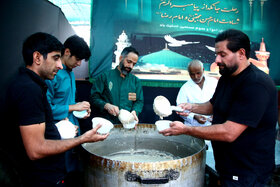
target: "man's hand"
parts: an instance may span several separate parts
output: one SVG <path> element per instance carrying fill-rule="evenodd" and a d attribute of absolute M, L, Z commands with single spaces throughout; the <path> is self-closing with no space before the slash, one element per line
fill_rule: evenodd
<path fill-rule="evenodd" d="M 198 121 L 198 123 L 202 124 L 206 124 L 205 123 L 207 119 L 205 116 L 199 115 L 194 115 L 194 119 Z"/>
<path fill-rule="evenodd" d="M 83 143 L 90 142 L 96 142 L 105 140 L 109 135 L 109 133 L 105 134 L 106 135 L 101 135 L 97 133 L 97 130 L 103 125 L 99 124 L 96 127 L 90 130 L 89 130 L 82 135 L 81 136 L 82 141 Z"/>
<path fill-rule="evenodd" d="M 137 125 L 139 122 L 139 120 L 137 116 L 136 111 L 133 110 L 131 113 L 134 117 L 134 119 L 136 122 L 135 129 L 137 129 Z"/>
<path fill-rule="evenodd" d="M 192 104 L 190 103 L 182 103 L 178 105 L 180 107 L 185 111 L 181 112 L 176 112 L 178 115 L 185 116 L 185 117 L 188 116 L 192 108 Z"/>
<path fill-rule="evenodd" d="M 185 125 L 181 122 L 177 121 L 172 122 L 170 124 L 170 128 L 166 129 L 162 131 L 159 131 L 159 133 L 165 135 L 163 136 L 179 135 L 184 134 L 186 133 L 188 128 L 190 128 L 189 126 Z"/>
<path fill-rule="evenodd" d="M 116 106 L 109 103 L 107 103 L 104 105 L 104 109 L 108 111 L 108 113 L 114 116 L 118 116 L 119 114 L 119 108 Z"/>
<path fill-rule="evenodd" d="M 191 103 L 182 103 L 178 105 L 179 107 L 183 108 L 183 109 L 191 112 L 192 110 L 193 104 Z"/>
<path fill-rule="evenodd" d="M 88 118 L 90 116 L 91 112 L 91 108 L 88 108 L 87 111 L 87 115 L 84 117 L 82 118 L 84 119 Z"/>
<path fill-rule="evenodd" d="M 134 120 L 137 121 L 138 124 L 139 120 L 137 116 L 136 111 L 132 111 L 131 114 L 134 116 Z"/>
<path fill-rule="evenodd" d="M 83 102 L 79 102 L 73 105 L 69 105 L 69 112 L 74 111 L 79 111 L 88 110 L 86 111 L 90 110 L 90 103 L 86 101 L 81 101 Z"/>
<path fill-rule="evenodd" d="M 85 119 L 89 117 L 91 113 L 90 103 L 86 101 L 81 101 L 83 102 L 79 102 L 73 105 L 69 105 L 69 112 L 76 111 L 81 111 L 85 110 L 87 111 L 87 115 L 82 118 Z"/>
<path fill-rule="evenodd" d="M 78 134 L 79 126 L 75 125 L 74 124 L 75 130 L 75 136 L 79 135 Z"/>

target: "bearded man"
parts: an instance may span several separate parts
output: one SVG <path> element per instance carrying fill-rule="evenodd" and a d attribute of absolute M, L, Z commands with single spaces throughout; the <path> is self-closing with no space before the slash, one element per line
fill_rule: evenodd
<path fill-rule="evenodd" d="M 103 73 L 94 79 L 91 90 L 91 96 L 90 100 L 91 104 L 94 108 L 94 112 L 99 116 L 109 120 L 114 124 L 119 124 L 118 115 L 120 110 L 123 109 L 130 111 L 134 117 L 138 124 L 139 120 L 137 116 L 141 113 L 144 103 L 143 92 L 141 83 L 139 79 L 134 75 L 130 73 L 138 60 L 139 54 L 134 47 L 127 47 L 123 49 L 120 58 L 120 64 L 116 68 L 109 71 Z"/>
<path fill-rule="evenodd" d="M 215 161 L 215 168 L 219 175 L 222 187 L 238 187 L 242 186 L 251 187 L 265 187 L 269 181 L 275 166 L 275 139 L 277 119 L 278 112 L 277 107 L 277 89 L 272 79 L 265 73 L 249 62 L 250 52 L 250 39 L 246 34 L 238 30 L 229 29 L 218 34 L 215 40 L 215 44 L 216 62 L 219 67 L 219 71 L 222 76 L 219 80 L 213 97 L 208 101 L 204 103 L 185 103 L 180 105 L 183 109 L 192 112 L 203 114 L 213 114 L 212 125 L 195 127 L 185 125 L 180 122 L 174 122 L 170 123 L 170 128 L 159 132 L 165 136 L 176 135 L 189 135 L 204 139 L 211 140 Z M 185 111 L 179 115 L 189 115 Z"/>

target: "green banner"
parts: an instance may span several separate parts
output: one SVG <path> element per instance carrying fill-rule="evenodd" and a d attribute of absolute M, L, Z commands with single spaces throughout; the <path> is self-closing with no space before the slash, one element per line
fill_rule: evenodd
<path fill-rule="evenodd" d="M 93 78 L 103 72 L 113 68 L 118 65 L 118 58 L 121 50 L 126 46 L 134 46 L 140 53 L 140 57 L 133 73 L 145 82 L 157 81 L 178 82 L 188 79 L 186 69 L 188 62 L 192 59 L 198 59 L 203 62 L 206 70 L 211 74 L 212 65 L 215 60 L 214 47 L 214 40 L 216 35 L 220 32 L 229 28 L 238 29 L 248 34 L 251 40 L 252 51 L 250 61 L 260 66 L 260 68 L 267 68 L 266 72 L 279 84 L 280 80 L 278 76 L 280 69 L 278 61 L 279 55 L 276 45 L 280 42 L 280 38 L 278 37 L 279 19 L 276 8 L 280 5 L 280 1 L 264 0 L 157 0 L 120 0 L 122 1 L 110 0 L 105 1 L 99 0 L 93 0 L 92 8 L 91 33 L 91 44 L 92 56 L 89 64 L 90 78 Z M 256 54 L 259 50 L 262 39 L 265 45 L 267 54 L 269 54 L 263 62 Z"/>

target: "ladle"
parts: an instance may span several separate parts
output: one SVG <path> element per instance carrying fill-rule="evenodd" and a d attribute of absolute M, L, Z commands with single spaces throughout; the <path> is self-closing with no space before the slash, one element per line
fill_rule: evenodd
<path fill-rule="evenodd" d="M 159 95 L 161 96 L 157 96 L 154 100 L 153 107 L 154 112 L 161 118 L 159 119 L 163 119 L 163 117 L 167 117 L 172 114 L 172 111 L 182 112 L 184 111 L 181 107 L 177 106 L 171 106 L 171 105 L 169 101 L 166 97 Z"/>

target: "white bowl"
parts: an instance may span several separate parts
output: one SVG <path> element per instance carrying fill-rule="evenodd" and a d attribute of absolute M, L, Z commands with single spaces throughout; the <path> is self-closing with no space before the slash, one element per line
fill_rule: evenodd
<path fill-rule="evenodd" d="M 87 111 L 88 110 L 85 110 L 81 111 L 73 111 L 73 115 L 78 118 L 83 118 L 88 114 Z"/>
<path fill-rule="evenodd" d="M 55 124 L 59 132 L 62 139 L 65 139 L 74 138 L 76 134 L 76 129 L 74 125 L 75 124 L 73 124 L 68 120 L 63 120 L 59 121 L 59 122 Z"/>
<path fill-rule="evenodd" d="M 110 132 L 110 130 L 115 126 L 108 120 L 100 117 L 96 117 L 92 119 L 92 127 L 94 128 L 99 124 L 103 125 L 96 131 L 100 134 L 106 134 Z"/>
<path fill-rule="evenodd" d="M 160 131 L 165 130 L 165 129 L 170 128 L 170 123 L 173 121 L 167 120 L 159 120 L 155 122 L 155 124 L 159 132 Z"/>
<path fill-rule="evenodd" d="M 119 121 L 123 124 L 131 124 L 135 121 L 134 119 L 134 115 L 133 117 L 132 113 L 127 110 L 123 109 L 121 109 L 118 116 Z"/>
<path fill-rule="evenodd" d="M 123 124 L 123 127 L 127 129 L 131 129 L 134 128 L 137 123 L 137 121 L 133 121 L 133 122 L 125 124 Z"/>

